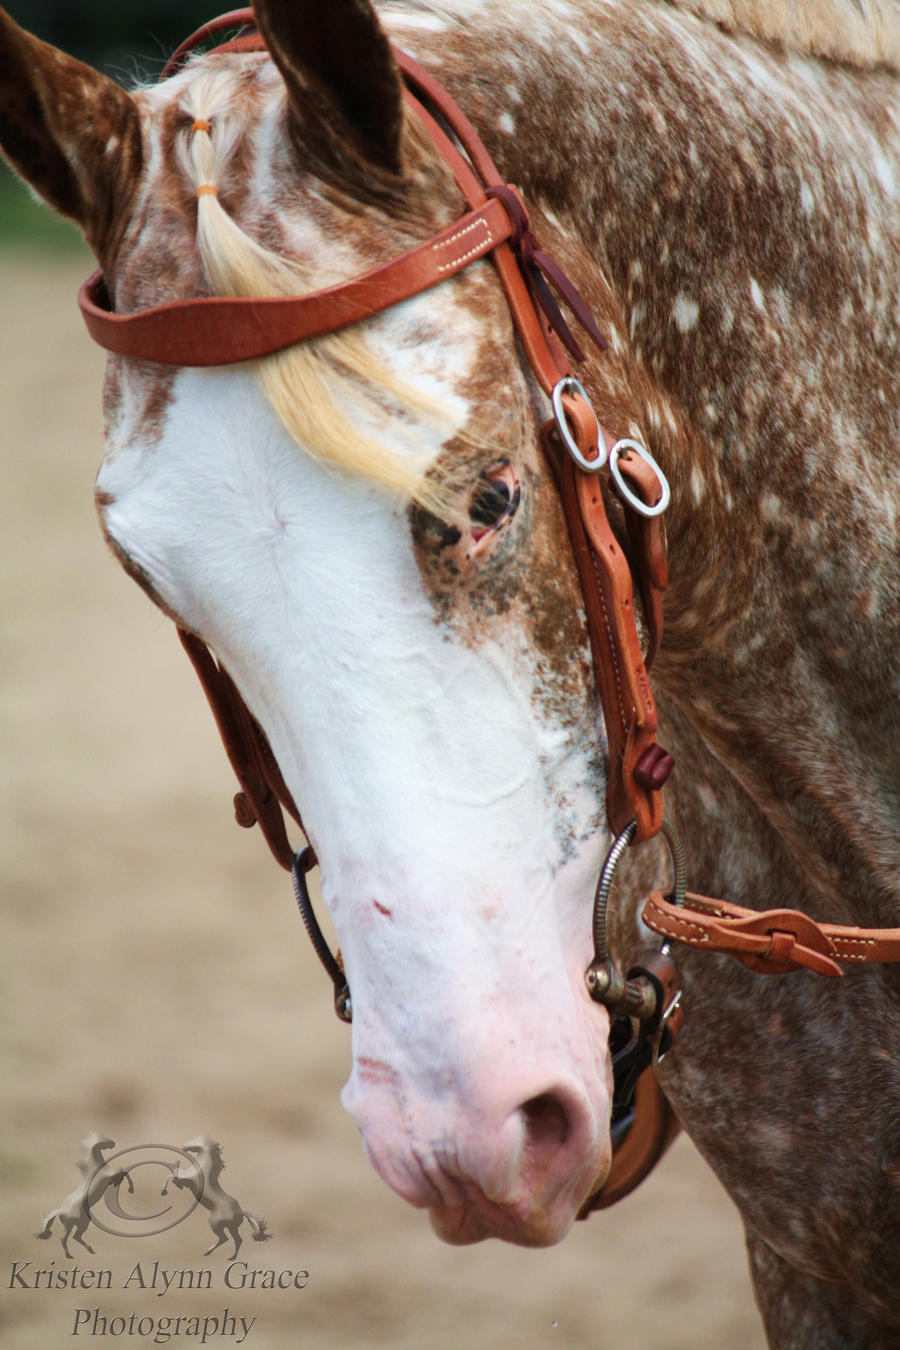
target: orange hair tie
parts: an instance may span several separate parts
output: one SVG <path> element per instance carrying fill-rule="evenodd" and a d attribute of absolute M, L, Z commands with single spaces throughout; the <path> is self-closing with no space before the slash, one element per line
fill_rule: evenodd
<path fill-rule="evenodd" d="M 193 123 L 190 129 L 191 134 L 201 131 L 210 134 L 211 130 L 211 125 L 209 121 L 198 117 Z"/>
<path fill-rule="evenodd" d="M 203 184 L 196 188 L 196 196 L 199 197 L 207 195 L 218 196 L 218 188 L 212 184 Z"/>

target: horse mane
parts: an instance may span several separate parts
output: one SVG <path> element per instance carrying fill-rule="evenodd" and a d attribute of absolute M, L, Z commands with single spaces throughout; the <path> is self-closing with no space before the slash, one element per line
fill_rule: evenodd
<path fill-rule="evenodd" d="M 900 71 L 900 7 L 897 0 L 667 0 L 674 6 L 713 21 L 726 31 L 749 35 L 783 47 L 839 63 L 866 68 L 881 66 Z"/>
<path fill-rule="evenodd" d="M 210 1185 L 215 1184 L 218 1180 L 225 1168 L 221 1146 L 217 1141 L 210 1139 L 207 1142 L 207 1146 L 211 1161 L 210 1161 L 208 1181 Z"/>
<path fill-rule="evenodd" d="M 660 4 L 691 12 L 698 17 L 711 21 L 729 33 L 754 37 L 788 50 L 863 68 L 884 66 L 900 72 L 900 3 L 896 0 L 659 0 Z M 426 13 L 439 20 L 463 25 L 484 7 L 484 0 L 383 0 L 378 9 Z"/>
<path fill-rule="evenodd" d="M 437 489 L 425 476 L 427 460 L 415 438 L 415 415 L 434 423 L 450 423 L 447 411 L 398 379 L 372 353 L 364 339 L 351 328 L 296 345 L 255 363 L 266 398 L 291 436 L 316 458 L 374 481 L 437 512 L 443 507 Z M 297 295 L 314 288 L 301 266 L 254 241 L 223 208 L 216 193 L 198 196 L 197 245 L 212 294 L 235 296 Z M 193 119 L 210 124 L 210 132 L 183 129 L 178 149 L 181 163 L 194 189 L 204 184 L 216 186 L 237 146 L 241 126 L 237 106 L 239 88 L 232 70 L 207 67 L 189 85 L 180 100 L 180 108 Z M 355 408 L 361 416 L 356 424 L 344 409 Z"/>
<path fill-rule="evenodd" d="M 221 1145 L 210 1136 L 204 1135 L 191 1140 L 183 1146 L 185 1152 L 198 1154 L 204 1162 L 209 1159 L 207 1181 L 211 1184 L 216 1182 L 225 1168 Z"/>

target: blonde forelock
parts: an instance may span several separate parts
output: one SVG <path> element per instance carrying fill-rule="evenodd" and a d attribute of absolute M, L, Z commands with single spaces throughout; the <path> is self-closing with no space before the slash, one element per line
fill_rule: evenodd
<path fill-rule="evenodd" d="M 349 328 L 286 349 L 255 363 L 264 393 L 289 434 L 314 458 L 352 474 L 363 476 L 442 515 L 447 507 L 437 486 L 425 476 L 430 453 L 416 444 L 413 429 L 417 422 L 452 427 L 448 411 L 399 379 L 375 358 L 359 329 Z M 302 267 L 260 244 L 244 231 L 220 203 L 217 189 L 240 141 L 241 127 L 236 105 L 238 86 L 230 69 L 206 70 L 190 83 L 182 96 L 181 110 L 193 120 L 178 148 L 183 168 L 197 195 L 197 245 L 209 288 L 214 295 L 257 297 L 304 294 L 315 286 Z M 353 421 L 345 411 L 348 406 L 358 415 Z"/>

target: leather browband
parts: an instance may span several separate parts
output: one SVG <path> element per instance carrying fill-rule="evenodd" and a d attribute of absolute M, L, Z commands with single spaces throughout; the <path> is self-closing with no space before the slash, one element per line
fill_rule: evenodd
<path fill-rule="evenodd" d="M 199 367 L 224 366 L 262 358 L 296 343 L 331 332 L 383 311 L 446 280 L 514 235 L 516 227 L 503 201 L 492 198 L 431 239 L 397 259 L 349 281 L 302 296 L 259 298 L 216 297 L 179 301 L 127 315 L 112 313 L 102 272 L 96 271 L 84 284 L 79 294 L 79 303 L 89 334 L 99 345 L 120 355 L 176 366 Z"/>

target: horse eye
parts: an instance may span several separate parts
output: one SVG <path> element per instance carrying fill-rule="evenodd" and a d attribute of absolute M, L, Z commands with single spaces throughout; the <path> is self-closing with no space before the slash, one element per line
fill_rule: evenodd
<path fill-rule="evenodd" d="M 499 527 L 513 516 L 518 508 L 520 500 L 520 490 L 518 484 L 509 482 L 505 477 L 484 477 L 474 493 L 469 506 L 469 514 L 474 534 L 479 538 L 488 530 Z"/>
<path fill-rule="evenodd" d="M 502 480 L 483 482 L 476 490 L 469 507 L 470 520 L 477 526 L 488 527 L 496 525 L 506 515 L 511 503 L 511 492 L 508 484 Z"/>

